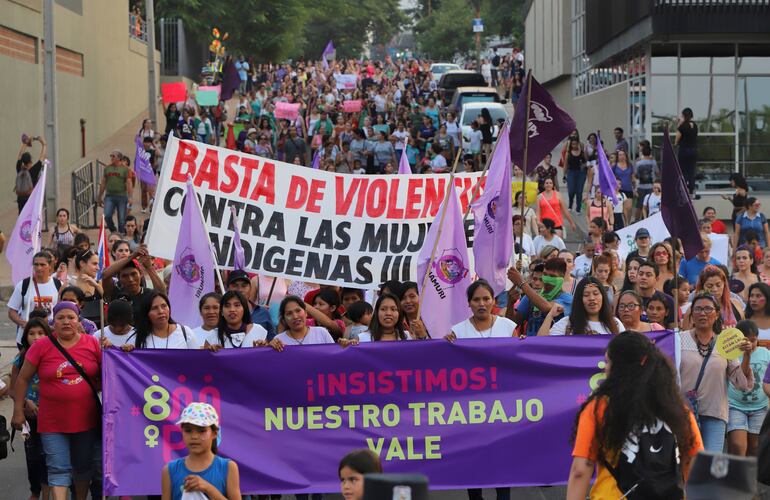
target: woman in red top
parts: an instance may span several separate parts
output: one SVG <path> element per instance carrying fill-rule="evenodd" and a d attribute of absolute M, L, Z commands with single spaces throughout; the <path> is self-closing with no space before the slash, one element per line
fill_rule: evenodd
<path fill-rule="evenodd" d="M 554 183 L 552 179 L 546 179 L 543 184 L 545 190 L 537 196 L 537 202 L 536 206 L 538 219 L 541 223 L 545 218 L 552 219 L 555 223 L 556 232 L 560 237 L 563 236 L 563 216 L 568 220 L 572 229 L 575 230 L 576 226 L 569 212 L 566 208 L 564 201 L 559 192 L 554 190 Z"/>
<path fill-rule="evenodd" d="M 79 318 L 80 310 L 75 303 L 63 301 L 54 306 L 54 336 L 41 339 L 30 347 L 18 377 L 15 389 L 15 401 L 12 426 L 20 431 L 25 420 L 23 404 L 28 385 L 35 374 L 39 375 L 39 395 L 38 430 L 41 436 L 48 472 L 48 481 L 55 500 L 65 500 L 70 485 L 74 481 L 77 500 L 85 500 L 93 470 L 93 457 L 100 452 L 99 428 L 100 424 L 100 410 L 91 384 L 98 388 L 101 360 L 101 351 L 99 343 L 95 337 L 81 333 Z M 59 344 L 82 369 L 88 377 L 86 381 L 54 344 Z"/>

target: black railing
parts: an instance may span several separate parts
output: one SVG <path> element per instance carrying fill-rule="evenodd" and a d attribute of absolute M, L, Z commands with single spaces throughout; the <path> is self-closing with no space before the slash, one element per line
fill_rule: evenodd
<path fill-rule="evenodd" d="M 97 209 L 97 192 L 101 177 L 102 163 L 96 159 L 83 165 L 71 173 L 71 194 L 72 204 L 71 209 L 72 220 L 79 228 L 94 228 L 99 227 Z"/>

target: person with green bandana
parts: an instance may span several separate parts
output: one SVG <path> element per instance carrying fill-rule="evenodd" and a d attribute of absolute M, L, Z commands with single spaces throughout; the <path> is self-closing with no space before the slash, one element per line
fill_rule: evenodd
<path fill-rule="evenodd" d="M 544 263 L 542 280 L 544 285 L 542 290 L 538 292 L 528 283 L 524 279 L 520 273 L 513 267 L 508 270 L 508 278 L 524 295 L 515 309 L 511 307 L 506 312 L 506 316 L 518 324 L 526 323 L 525 330 L 526 336 L 536 336 L 539 329 L 549 311 L 557 303 L 564 310 L 557 320 L 571 312 L 573 297 L 562 290 L 563 281 L 567 266 L 566 261 L 561 258 L 551 258 Z"/>

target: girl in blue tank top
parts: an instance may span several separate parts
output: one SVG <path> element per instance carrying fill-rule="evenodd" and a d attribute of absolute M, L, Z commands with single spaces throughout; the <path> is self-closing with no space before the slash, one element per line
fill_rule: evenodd
<path fill-rule="evenodd" d="M 189 452 L 187 457 L 170 461 L 163 469 L 162 478 L 162 500 L 191 500 L 195 499 L 228 500 L 241 500 L 238 469 L 237 465 L 234 461 L 216 456 L 219 424 L 218 416 L 214 408 L 207 403 L 193 402 L 184 409 L 177 424 L 181 426 L 184 443 Z"/>

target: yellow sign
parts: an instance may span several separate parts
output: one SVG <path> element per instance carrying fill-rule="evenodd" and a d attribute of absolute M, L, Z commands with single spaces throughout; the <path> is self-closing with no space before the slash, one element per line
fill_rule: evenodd
<path fill-rule="evenodd" d="M 729 328 L 722 331 L 718 336 L 716 342 L 716 347 L 717 351 L 721 356 L 729 361 L 739 358 L 744 352 L 740 349 L 744 339 L 743 333 L 738 328 Z"/>

